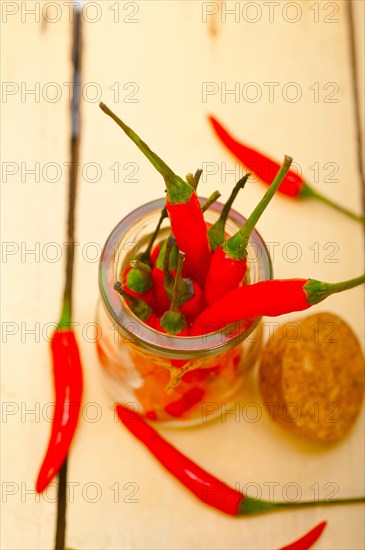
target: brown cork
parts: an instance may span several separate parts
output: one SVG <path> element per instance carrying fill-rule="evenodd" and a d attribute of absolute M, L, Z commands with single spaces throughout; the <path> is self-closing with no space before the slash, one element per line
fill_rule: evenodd
<path fill-rule="evenodd" d="M 288 323 L 278 328 L 263 351 L 259 376 L 261 396 L 273 420 L 292 432 L 313 440 L 331 442 L 342 438 L 351 428 L 362 406 L 365 385 L 364 374 L 364 356 L 357 338 L 349 326 L 339 317 L 330 313 L 319 313 L 295 322 Z"/>

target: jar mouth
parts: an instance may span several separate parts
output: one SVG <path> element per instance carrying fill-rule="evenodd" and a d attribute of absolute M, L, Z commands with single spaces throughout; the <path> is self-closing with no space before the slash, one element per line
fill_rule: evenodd
<path fill-rule="evenodd" d="M 198 336 L 179 337 L 168 334 L 164 334 L 148 326 L 136 317 L 114 289 L 115 282 L 119 279 L 119 275 L 123 261 L 127 255 L 138 251 L 138 240 L 149 224 L 153 227 L 157 222 L 161 211 L 165 204 L 165 198 L 160 198 L 145 204 L 132 211 L 118 223 L 109 236 L 102 251 L 99 268 L 99 286 L 102 300 L 105 307 L 113 324 L 113 328 L 121 337 L 120 342 L 131 343 L 162 356 L 182 358 L 188 359 L 192 353 L 197 357 L 202 356 L 206 357 L 209 352 L 215 354 L 235 346 L 250 335 L 260 323 L 261 317 L 252 320 L 233 324 L 221 330 Z M 248 271 L 250 275 L 250 282 L 255 282 L 272 279 L 272 265 L 268 249 L 258 232 L 254 230 L 251 236 L 248 249 Z M 228 233 L 234 233 L 245 223 L 246 219 L 232 208 L 226 226 Z M 218 218 L 224 205 L 216 202 L 206 211 L 205 216 L 206 221 L 214 217 L 213 223 Z M 199 197 L 201 203 L 207 199 Z M 165 225 L 165 231 L 169 230 Z"/>

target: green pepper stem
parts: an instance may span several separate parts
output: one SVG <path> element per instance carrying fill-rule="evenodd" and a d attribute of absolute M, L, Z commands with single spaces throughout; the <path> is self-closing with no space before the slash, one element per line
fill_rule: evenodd
<path fill-rule="evenodd" d="M 143 321 L 147 321 L 150 316 L 152 312 L 152 308 L 148 304 L 142 300 L 132 295 L 123 289 L 122 285 L 119 281 L 114 284 L 114 288 L 123 298 L 127 299 L 130 303 L 130 309 L 137 317 Z"/>
<path fill-rule="evenodd" d="M 179 203 L 188 202 L 191 196 L 194 191 L 190 185 L 175 174 L 172 170 L 157 154 L 153 152 L 147 144 L 129 127 L 115 114 L 107 107 L 104 103 L 100 102 L 99 107 L 118 124 L 126 134 L 135 144 L 156 169 L 164 178 L 169 200 L 172 203 Z"/>
<path fill-rule="evenodd" d="M 176 275 L 173 290 L 172 299 L 169 312 L 179 312 L 178 302 L 179 300 L 180 285 L 182 272 L 183 263 L 185 258 L 185 254 L 183 252 L 179 251 L 178 258 L 178 262 Z"/>
<path fill-rule="evenodd" d="M 194 186 L 193 186 L 195 190 L 197 189 L 201 176 L 203 172 L 203 170 L 201 169 L 197 169 L 194 175 Z"/>
<path fill-rule="evenodd" d="M 130 261 L 130 265 L 132 269 L 137 269 L 146 273 L 151 273 L 151 267 L 149 266 L 145 263 L 140 260 L 135 260 L 137 259 Z"/>
<path fill-rule="evenodd" d="M 66 297 L 63 302 L 62 310 L 60 319 L 57 328 L 59 329 L 66 328 L 70 329 L 71 327 L 71 306 L 70 302 Z"/>
<path fill-rule="evenodd" d="M 114 285 L 114 290 L 115 290 L 124 298 L 128 299 L 131 303 L 132 304 L 133 303 L 137 304 L 140 300 L 134 296 L 130 295 L 125 289 L 124 290 L 120 281 L 117 281 Z"/>
<path fill-rule="evenodd" d="M 243 260 L 247 253 L 247 247 L 250 236 L 259 219 L 271 200 L 290 168 L 293 159 L 290 157 L 285 155 L 284 160 L 274 180 L 267 191 L 264 196 L 251 214 L 244 226 L 223 245 L 226 253 L 232 258 L 238 260 Z"/>
<path fill-rule="evenodd" d="M 217 190 L 213 192 L 202 205 L 201 208 L 204 213 L 214 202 L 216 202 L 221 195 L 221 193 Z"/>
<path fill-rule="evenodd" d="M 151 252 L 152 248 L 160 230 L 163 220 L 168 217 L 168 215 L 166 207 L 164 207 L 161 212 L 159 220 L 154 232 L 151 237 L 146 250 L 141 254 L 139 258 L 141 262 L 149 264 L 151 262 L 150 257 Z"/>
<path fill-rule="evenodd" d="M 209 241 L 213 252 L 219 245 L 223 243 L 224 239 L 224 234 L 226 222 L 231 208 L 233 203 L 237 196 L 240 190 L 243 189 L 250 175 L 251 174 L 247 174 L 237 182 L 232 191 L 221 212 L 219 219 L 209 228 L 208 233 Z"/>
<path fill-rule="evenodd" d="M 273 502 L 256 499 L 245 496 L 240 502 L 238 508 L 237 515 L 243 515 L 258 514 L 281 509 L 297 508 L 318 506 L 356 504 L 365 502 L 365 497 L 361 497 L 344 499 L 316 500 L 299 502 L 301 501 L 292 502 L 287 501 L 281 502 Z"/>
<path fill-rule="evenodd" d="M 163 269 L 165 276 L 167 275 L 171 275 L 170 272 L 169 266 L 170 256 L 173 248 L 176 244 L 176 242 L 175 238 L 171 235 L 170 234 L 166 242 L 165 253 L 163 260 Z"/>
<path fill-rule="evenodd" d="M 355 220 L 365 225 L 365 217 L 357 214 L 346 208 L 333 201 L 327 197 L 318 192 L 305 182 L 302 187 L 299 194 L 299 198 L 312 198 L 320 201 L 330 206 L 338 211 Z"/>
<path fill-rule="evenodd" d="M 188 173 L 186 176 L 187 183 L 188 182 L 191 186 L 195 191 L 195 182 L 194 175 L 192 173 Z"/>
<path fill-rule="evenodd" d="M 177 271 L 174 284 L 173 290 L 172 299 L 169 310 L 165 312 L 161 318 L 160 322 L 163 329 L 167 332 L 175 335 L 180 333 L 184 331 L 186 327 L 186 319 L 179 309 L 178 304 L 179 303 L 181 278 L 183 263 L 185 256 L 185 254 L 179 251 L 178 260 Z"/>
<path fill-rule="evenodd" d="M 313 279 L 309 279 L 303 288 L 307 296 L 307 302 L 313 305 L 318 303 L 322 301 L 332 294 L 341 292 L 355 287 L 364 283 L 365 283 L 365 274 L 355 278 L 341 282 L 335 283 L 329 283 L 323 282 Z"/>
<path fill-rule="evenodd" d="M 165 249 L 165 253 L 163 261 L 164 281 L 164 287 L 166 292 L 170 298 L 172 291 L 173 293 L 174 282 L 175 280 L 169 268 L 170 262 L 170 258 L 173 247 L 176 245 L 176 241 L 174 237 L 170 235 L 167 240 Z"/>

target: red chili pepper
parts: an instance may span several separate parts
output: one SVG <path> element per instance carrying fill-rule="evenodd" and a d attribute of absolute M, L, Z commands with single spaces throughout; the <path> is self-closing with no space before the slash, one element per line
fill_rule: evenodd
<path fill-rule="evenodd" d="M 209 119 L 216 134 L 221 141 L 238 160 L 252 172 L 256 174 L 265 183 L 270 184 L 274 173 L 279 169 L 279 164 L 256 150 L 238 141 L 211 115 Z M 290 197 L 307 198 L 312 198 L 323 202 L 355 220 L 365 224 L 365 218 L 356 214 L 332 201 L 318 192 L 306 183 L 302 176 L 291 170 L 281 184 L 279 188 L 279 192 Z"/>
<path fill-rule="evenodd" d="M 252 498 L 244 495 L 213 476 L 175 448 L 134 411 L 119 404 L 115 408 L 119 418 L 129 431 L 143 443 L 161 464 L 202 502 L 232 516 L 248 515 L 268 512 L 276 509 L 295 508 L 309 506 L 352 503 L 364 502 L 364 498 L 330 500 L 320 501 L 310 501 L 298 502 L 288 501 L 276 503 Z"/>
<path fill-rule="evenodd" d="M 141 320 L 147 325 L 153 328 L 156 326 L 157 318 L 150 305 L 140 299 L 133 296 L 124 290 L 120 282 L 115 282 L 114 288 L 127 302 L 132 312 Z"/>
<path fill-rule="evenodd" d="M 279 550 L 309 550 L 314 543 L 318 540 L 327 525 L 327 521 L 323 521 L 307 533 L 302 537 L 294 542 L 290 544 L 280 548 Z"/>
<path fill-rule="evenodd" d="M 164 287 L 164 272 L 155 265 L 152 269 L 152 275 L 154 283 L 153 289 L 155 300 L 156 305 L 155 310 L 159 316 L 161 315 L 170 308 L 170 302 L 167 294 Z"/>
<path fill-rule="evenodd" d="M 164 272 L 155 265 L 152 269 L 152 275 L 154 283 L 153 289 L 155 300 L 155 305 L 156 303 L 155 309 L 158 315 L 161 315 L 170 308 L 170 302 L 167 294 L 164 287 Z"/>
<path fill-rule="evenodd" d="M 284 177 L 288 171 L 292 161 L 290 157 L 285 156 L 284 161 L 277 174 L 273 182 L 240 231 L 239 231 L 216 249 L 213 255 L 206 281 L 205 290 L 205 297 L 207 304 L 211 304 L 238 286 L 246 274 L 247 266 L 246 258 L 247 254 L 247 248 L 250 236 L 262 214 L 270 202 Z"/>
<path fill-rule="evenodd" d="M 171 203 L 167 197 L 166 202 L 171 224 L 172 230 L 177 242 L 178 248 L 186 254 L 186 260 L 187 268 L 192 277 L 202 286 L 204 285 L 212 254 L 209 245 L 206 227 L 199 202 L 195 191 L 190 197 L 188 202 Z"/>
<path fill-rule="evenodd" d="M 70 445 L 75 432 L 79 415 L 82 391 L 82 369 L 78 347 L 73 331 L 60 325 L 52 336 L 51 343 L 55 391 L 55 409 L 50 437 L 47 450 L 36 481 L 36 490 L 39 494 L 46 488 L 52 479 L 59 471 L 67 456 Z"/>
<path fill-rule="evenodd" d="M 190 336 L 195 336 L 218 330 L 229 324 L 239 321 L 264 316 L 276 316 L 296 311 L 302 311 L 320 302 L 332 294 L 352 288 L 365 282 L 365 274 L 350 280 L 338 283 L 327 283 L 312 279 L 267 280 L 250 285 L 240 287 L 230 292 L 203 311 L 194 322 L 190 331 Z"/>
<path fill-rule="evenodd" d="M 182 416 L 186 412 L 188 411 L 202 400 L 204 394 L 204 390 L 200 388 L 193 387 L 181 396 L 181 398 L 165 406 L 165 411 L 170 415 L 177 418 Z"/>
<path fill-rule="evenodd" d="M 163 176 L 167 190 L 166 205 L 173 233 L 176 239 L 179 249 L 185 253 L 188 271 L 203 287 L 209 266 L 211 254 L 204 217 L 195 191 L 192 186 L 174 173 L 139 137 L 134 131 L 130 128 L 105 105 L 100 103 L 101 109 L 115 121 L 148 159 L 159 173 Z"/>

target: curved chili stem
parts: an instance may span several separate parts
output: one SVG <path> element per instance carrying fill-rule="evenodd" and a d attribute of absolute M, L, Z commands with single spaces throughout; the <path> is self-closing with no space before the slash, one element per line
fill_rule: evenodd
<path fill-rule="evenodd" d="M 167 210 L 165 206 L 161 212 L 159 220 L 153 234 L 152 235 L 150 239 L 146 250 L 138 256 L 138 258 L 141 262 L 146 263 L 151 266 L 150 254 L 155 241 L 159 233 L 162 223 L 168 216 Z"/>
<path fill-rule="evenodd" d="M 178 259 L 177 271 L 174 283 L 170 309 L 164 313 L 160 320 L 161 326 L 164 330 L 170 334 L 177 335 L 185 330 L 187 322 L 185 316 L 181 312 L 178 305 L 180 294 L 181 275 L 185 254 L 180 251 L 179 250 Z"/>
<path fill-rule="evenodd" d="M 247 247 L 250 236 L 258 221 L 273 197 L 279 186 L 285 177 L 292 163 L 292 158 L 286 155 L 285 156 L 284 160 L 274 180 L 267 191 L 264 196 L 249 217 L 247 221 L 239 231 L 224 243 L 223 247 L 226 253 L 232 258 L 236 260 L 242 260 L 247 254 Z"/>
<path fill-rule="evenodd" d="M 329 283 L 318 281 L 313 279 L 309 279 L 307 283 L 304 285 L 303 290 L 305 291 L 307 298 L 307 302 L 312 305 L 316 304 L 322 301 L 334 293 L 338 293 L 343 291 L 348 290 L 365 283 L 365 275 L 362 275 L 355 278 L 348 280 L 336 283 Z"/>
<path fill-rule="evenodd" d="M 202 205 L 201 208 L 203 212 L 204 212 L 209 209 L 210 206 L 215 202 L 216 202 L 221 195 L 221 193 L 217 190 L 210 195 Z"/>
<path fill-rule="evenodd" d="M 140 260 L 136 259 L 130 261 L 130 267 L 133 269 L 137 269 L 145 273 L 150 274 L 151 272 L 151 267 L 146 264 Z"/>
<path fill-rule="evenodd" d="M 275 503 L 251 498 L 229 486 L 205 470 L 177 449 L 165 439 L 150 425 L 134 411 L 118 403 L 116 410 L 119 418 L 129 431 L 143 443 L 161 464 L 202 502 L 231 516 L 242 516 L 269 512 L 275 510 L 305 506 L 360 503 L 365 501 L 364 497 L 359 498 L 341 499 L 323 501 Z"/>
<path fill-rule="evenodd" d="M 186 176 L 186 179 L 187 181 L 191 186 L 194 190 L 196 190 L 195 186 L 196 182 L 193 174 L 192 173 L 188 173 Z"/>
<path fill-rule="evenodd" d="M 166 185 L 168 199 L 171 204 L 182 203 L 188 202 L 194 190 L 189 183 L 185 181 L 174 173 L 170 167 L 155 153 L 150 148 L 142 139 L 102 102 L 101 101 L 100 106 L 104 113 L 105 113 L 113 119 L 117 124 L 135 144 L 154 167 L 163 177 Z"/>
<path fill-rule="evenodd" d="M 328 506 L 346 504 L 359 504 L 365 502 L 365 497 L 361 497 L 338 499 L 322 500 L 300 501 L 292 501 L 274 502 L 257 499 L 246 496 L 239 504 L 237 515 L 258 514 L 286 509 L 301 508 L 319 506 Z"/>
<path fill-rule="evenodd" d="M 183 263 L 185 256 L 185 254 L 179 251 L 178 256 L 178 261 L 177 270 L 173 291 L 171 304 L 170 309 L 171 312 L 176 312 L 180 313 L 178 305 L 179 295 L 180 286 Z"/>
<path fill-rule="evenodd" d="M 304 535 L 301 538 L 290 544 L 280 548 L 279 550 L 309 550 L 314 543 L 318 540 L 321 535 L 327 524 L 327 521 L 323 521 Z"/>
<path fill-rule="evenodd" d="M 192 173 L 188 173 L 186 176 L 186 179 L 187 181 L 195 191 L 196 191 L 203 171 L 201 169 L 197 169 L 194 175 Z"/>
<path fill-rule="evenodd" d="M 166 242 L 165 254 L 163 260 L 164 283 L 165 288 L 169 287 L 173 288 L 174 284 L 174 278 L 170 271 L 169 264 L 170 266 L 170 257 L 172 250 L 176 245 L 176 241 L 174 237 L 170 234 Z"/>
<path fill-rule="evenodd" d="M 151 307 L 147 303 L 140 299 L 132 295 L 123 289 L 121 282 L 117 281 L 114 285 L 114 289 L 124 298 L 129 301 L 131 310 L 137 317 L 143 321 L 147 321 L 150 317 L 153 311 Z"/>
<path fill-rule="evenodd" d="M 299 198 L 310 198 L 318 200 L 332 207 L 333 208 L 358 222 L 365 224 L 365 217 L 357 214 L 350 210 L 342 206 L 320 193 L 314 189 L 308 184 L 305 181 L 299 193 Z"/>
<path fill-rule="evenodd" d="M 222 210 L 219 218 L 208 230 L 208 236 L 212 251 L 213 253 L 217 247 L 224 242 L 225 227 L 228 216 L 233 203 L 238 194 L 241 189 L 243 189 L 250 175 L 251 174 L 247 174 L 237 182 L 232 191 L 229 197 Z"/>
<path fill-rule="evenodd" d="M 203 170 L 201 169 L 197 169 L 194 175 L 194 184 L 193 188 L 196 190 L 198 186 L 201 176 L 203 172 Z"/>
<path fill-rule="evenodd" d="M 164 288 L 170 301 L 172 301 L 175 283 L 175 279 L 170 270 L 172 252 L 177 254 L 177 260 L 176 269 L 178 269 L 179 251 L 176 245 L 176 239 L 170 234 L 166 242 L 163 261 L 164 281 Z M 181 278 L 179 284 L 179 294 L 178 305 L 181 305 L 194 296 L 194 288 L 191 279 L 187 278 Z M 175 267 L 171 268 L 175 270 Z"/>

